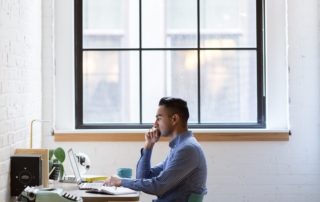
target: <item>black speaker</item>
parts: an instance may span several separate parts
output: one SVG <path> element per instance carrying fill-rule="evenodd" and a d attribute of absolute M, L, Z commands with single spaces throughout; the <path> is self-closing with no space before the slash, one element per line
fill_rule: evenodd
<path fill-rule="evenodd" d="M 21 154 L 17 155 L 11 156 L 11 196 L 17 196 L 28 186 L 37 186 L 42 184 L 42 164 L 41 155 L 19 155 Z"/>

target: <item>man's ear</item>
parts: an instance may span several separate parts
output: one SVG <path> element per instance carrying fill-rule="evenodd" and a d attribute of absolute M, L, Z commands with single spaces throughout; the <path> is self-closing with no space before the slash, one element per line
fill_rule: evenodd
<path fill-rule="evenodd" d="M 173 125 L 176 125 L 180 120 L 180 116 L 177 114 L 173 114 L 171 118 L 172 120 Z"/>

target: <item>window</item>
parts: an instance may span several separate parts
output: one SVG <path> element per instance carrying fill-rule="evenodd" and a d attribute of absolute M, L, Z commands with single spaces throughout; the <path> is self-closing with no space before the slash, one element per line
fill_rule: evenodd
<path fill-rule="evenodd" d="M 164 96 L 172 96 L 181 97 L 188 102 L 190 113 L 189 124 L 191 128 L 258 128 L 265 127 L 264 65 L 263 32 L 263 0 L 227 0 L 223 1 L 215 0 L 116 0 L 75 0 L 75 70 L 76 128 L 140 128 L 149 127 L 153 122 L 159 99 Z"/>

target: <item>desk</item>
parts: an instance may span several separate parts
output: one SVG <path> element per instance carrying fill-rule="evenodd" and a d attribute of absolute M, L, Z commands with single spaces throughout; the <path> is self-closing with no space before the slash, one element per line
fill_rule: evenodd
<path fill-rule="evenodd" d="M 139 201 L 140 194 L 139 193 L 135 194 L 119 195 L 96 194 L 90 193 L 86 193 L 85 190 L 79 190 L 77 184 L 69 183 L 55 183 L 53 186 L 56 188 L 63 188 L 63 190 L 71 194 L 79 196 L 83 198 L 83 202 L 107 202 L 120 201 L 124 202 L 129 201 Z"/>

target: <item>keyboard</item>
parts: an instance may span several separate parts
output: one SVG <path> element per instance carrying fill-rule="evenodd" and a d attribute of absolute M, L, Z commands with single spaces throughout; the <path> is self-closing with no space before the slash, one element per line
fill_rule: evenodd
<path fill-rule="evenodd" d="M 102 182 L 97 182 L 95 183 L 83 183 L 79 184 L 79 189 L 83 190 L 98 189 L 102 187 L 103 185 L 104 187 L 104 183 Z"/>

